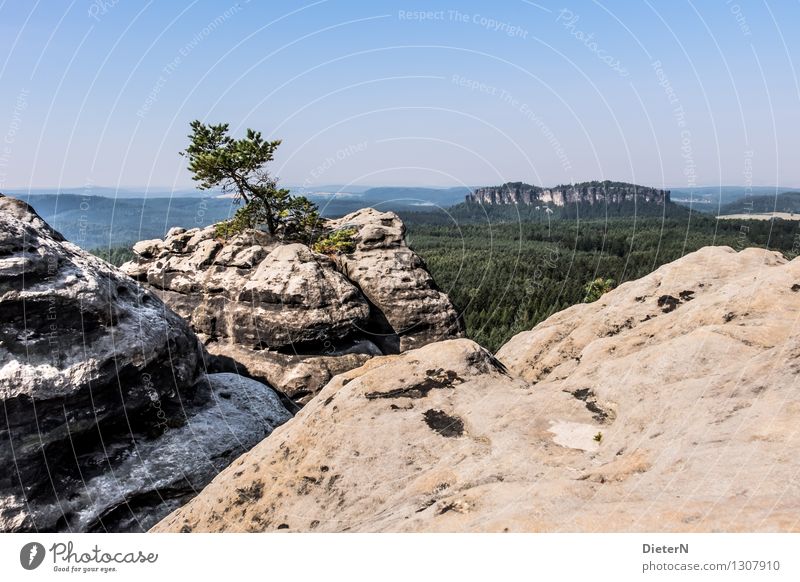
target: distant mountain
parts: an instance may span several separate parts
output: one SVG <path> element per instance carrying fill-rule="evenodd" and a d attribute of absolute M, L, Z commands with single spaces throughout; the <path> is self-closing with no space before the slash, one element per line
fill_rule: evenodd
<path fill-rule="evenodd" d="M 748 196 L 724 205 L 720 207 L 717 214 L 722 215 L 731 214 L 754 213 L 785 212 L 800 212 L 800 192 L 795 191 L 793 192 L 785 192 L 775 195 Z"/>
<path fill-rule="evenodd" d="M 337 205 L 351 206 L 357 203 L 358 207 L 383 205 L 382 210 L 392 210 L 431 206 L 439 206 L 446 207 L 462 202 L 465 196 L 471 192 L 470 187 L 435 188 L 431 187 L 372 187 L 362 191 L 346 190 L 328 190 L 314 189 L 314 191 L 293 191 L 304 195 L 321 205 L 328 204 L 332 206 Z"/>
<path fill-rule="evenodd" d="M 325 184 L 323 185 L 306 186 L 300 185 L 286 185 L 282 186 L 291 190 L 294 194 L 301 195 L 307 195 L 317 193 L 346 193 L 361 194 L 374 186 L 353 185 L 331 184 Z"/>
<path fill-rule="evenodd" d="M 670 201 L 670 192 L 629 183 L 606 181 L 594 181 L 567 185 L 561 185 L 550 188 L 534 186 L 520 182 L 511 182 L 498 186 L 478 188 L 466 197 L 466 201 L 486 205 L 553 205 L 559 207 L 577 204 L 617 204 L 638 201 L 649 203 L 663 204 Z"/>
<path fill-rule="evenodd" d="M 331 217 L 338 217 L 365 207 L 372 207 L 382 211 L 408 212 L 416 210 L 440 207 L 448 207 L 462 202 L 471 189 L 467 187 L 439 188 L 426 187 L 371 187 L 362 191 L 346 190 L 323 190 L 316 187 L 314 191 L 304 190 L 294 190 L 294 194 L 303 194 L 318 205 L 323 215 Z"/>
<path fill-rule="evenodd" d="M 194 188 L 174 189 L 163 187 L 150 188 L 146 187 L 130 187 L 122 188 L 86 185 L 86 186 L 71 187 L 67 188 L 63 187 L 24 189 L 4 189 L 3 193 L 20 199 L 28 196 L 53 195 L 64 195 L 93 196 L 109 198 L 212 198 L 221 196 L 221 192 L 216 190 L 199 190 Z"/>
<path fill-rule="evenodd" d="M 364 199 L 371 201 L 391 201 L 408 206 L 449 206 L 462 202 L 465 196 L 471 192 L 470 187 L 455 187 L 443 189 L 420 187 L 375 187 L 364 192 Z"/>
<path fill-rule="evenodd" d="M 713 186 L 709 187 L 687 188 L 671 188 L 671 201 L 677 204 L 691 207 L 697 211 L 718 213 L 719 207 L 748 196 L 774 196 L 780 192 L 791 190 L 793 188 L 770 186 L 755 186 L 751 187 L 739 186 Z"/>
<path fill-rule="evenodd" d="M 178 195 L 153 197 L 149 196 L 114 197 L 115 189 L 102 188 L 81 193 L 47 193 L 43 190 L 30 192 L 8 191 L 3 193 L 25 200 L 50 224 L 72 242 L 89 249 L 129 245 L 140 240 L 164 237 L 167 231 L 174 226 L 189 228 L 204 226 L 229 218 L 238 209 L 231 198 L 187 196 Z M 324 194 L 319 192 L 305 194 L 318 205 L 324 217 L 338 217 L 368 206 L 381 210 L 407 211 L 447 206 L 462 201 L 467 188 L 438 189 L 434 188 L 388 188 L 371 188 L 359 193 Z M 109 196 L 89 194 L 101 191 Z"/>

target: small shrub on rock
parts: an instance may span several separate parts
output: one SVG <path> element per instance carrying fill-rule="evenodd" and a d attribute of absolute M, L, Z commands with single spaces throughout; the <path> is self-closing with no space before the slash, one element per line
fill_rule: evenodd
<path fill-rule="evenodd" d="M 340 229 L 332 232 L 326 236 L 319 239 L 313 244 L 312 249 L 316 252 L 329 255 L 342 254 L 351 254 L 355 249 L 355 242 L 353 238 L 356 233 L 356 229 Z"/>
<path fill-rule="evenodd" d="M 591 281 L 585 285 L 584 290 L 585 292 L 584 303 L 590 303 L 596 301 L 606 293 L 612 290 L 615 286 L 615 281 L 609 278 L 605 279 L 601 278 Z"/>

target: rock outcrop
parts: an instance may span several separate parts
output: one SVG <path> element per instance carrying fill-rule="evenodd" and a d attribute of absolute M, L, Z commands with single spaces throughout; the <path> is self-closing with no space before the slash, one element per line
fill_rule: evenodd
<path fill-rule="evenodd" d="M 405 241 L 405 225 L 394 212 L 380 212 L 367 207 L 330 223 L 331 228 L 356 230 L 354 253 L 338 255 L 336 259 L 341 271 L 360 288 L 373 308 L 373 320 L 385 322 L 379 344 L 389 344 L 388 351 L 413 349 L 435 341 L 463 335 L 463 326 L 447 295 L 438 289 L 421 258 L 408 247 Z"/>
<path fill-rule="evenodd" d="M 351 334 L 354 329 L 367 323 L 370 308 L 357 289 L 341 275 L 327 257 L 315 254 L 306 246 L 299 244 L 280 244 L 265 233 L 253 230 L 237 236 L 224 245 L 216 239 L 214 225 L 203 229 L 172 229 L 164 241 L 143 241 L 134 245 L 133 250 L 142 260 L 124 265 L 123 270 L 151 285 L 170 307 L 189 321 L 196 332 L 209 340 L 224 338 L 237 345 L 253 349 L 282 349 L 298 344 L 336 342 Z"/>
<path fill-rule="evenodd" d="M 331 229 L 353 229 L 354 253 L 332 257 L 317 253 L 302 244 L 283 244 L 261 231 L 251 230 L 224 242 L 216 238 L 214 226 L 201 229 L 172 229 L 164 240 L 141 241 L 133 247 L 138 259 L 121 267 L 139 281 L 146 282 L 167 305 L 188 320 L 216 359 L 211 365 L 214 369 L 237 371 L 269 383 L 303 405 L 337 373 L 359 366 L 374 355 L 392 353 L 463 334 L 463 325 L 446 295 L 437 289 L 420 258 L 405 243 L 403 222 L 393 213 L 381 213 L 369 208 L 329 223 Z"/>
<path fill-rule="evenodd" d="M 370 360 L 363 366 L 335 377 L 297 416 L 219 475 L 201 494 L 153 528 L 164 531 L 799 531 L 798 445 L 800 354 L 800 259 L 788 262 L 777 253 L 719 247 L 702 249 L 608 293 L 595 303 L 573 306 L 509 341 L 494 357 L 468 339 L 439 342 L 403 354 Z"/>
<path fill-rule="evenodd" d="M 466 201 L 488 205 L 521 204 L 525 205 L 550 204 L 557 206 L 573 205 L 581 203 L 590 204 L 616 204 L 635 201 L 663 204 L 670 201 L 670 192 L 633 184 L 606 181 L 602 182 L 589 182 L 545 188 L 534 186 L 520 182 L 511 182 L 498 186 L 478 188 L 466 197 Z"/>
<path fill-rule="evenodd" d="M 4 410 L 0 426 L 0 531 L 71 531 L 144 529 L 200 488 L 233 459 L 290 417 L 270 387 L 222 374 L 205 375 L 202 346 L 187 324 L 156 297 L 118 270 L 62 239 L 26 203 L 0 195 L 0 399 Z"/>

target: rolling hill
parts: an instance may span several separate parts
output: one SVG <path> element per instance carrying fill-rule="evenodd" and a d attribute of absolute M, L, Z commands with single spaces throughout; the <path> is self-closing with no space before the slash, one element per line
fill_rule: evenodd
<path fill-rule="evenodd" d="M 800 192 L 785 192 L 775 195 L 771 195 L 751 196 L 731 202 L 720 207 L 718 214 L 721 215 L 746 213 L 795 212 L 800 212 Z"/>

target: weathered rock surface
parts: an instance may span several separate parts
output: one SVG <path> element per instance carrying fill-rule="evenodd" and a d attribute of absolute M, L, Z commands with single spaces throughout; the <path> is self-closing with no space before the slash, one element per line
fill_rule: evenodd
<path fill-rule="evenodd" d="M 510 341 L 495 358 L 467 339 L 441 342 L 399 355 L 375 359 L 336 377 L 297 416 L 215 478 L 200 495 L 157 525 L 155 531 L 648 531 L 799 531 L 800 496 L 798 448 L 800 347 L 800 258 L 788 263 L 778 254 L 752 248 L 739 253 L 724 247 L 703 249 L 611 292 L 593 304 L 573 306 Z"/>
<path fill-rule="evenodd" d="M 385 321 L 384 342 L 392 343 L 399 341 L 399 351 L 416 348 L 435 341 L 463 336 L 463 325 L 448 296 L 437 288 L 422 259 L 405 244 L 405 225 L 395 213 L 366 208 L 331 222 L 331 227 L 341 229 L 350 228 L 356 231 L 354 238 L 357 247 L 352 254 L 338 255 L 337 260 L 341 271 L 359 287 L 379 314 L 375 317 Z"/>
<path fill-rule="evenodd" d="M 336 341 L 350 334 L 357 326 L 366 324 L 369 307 L 357 289 L 338 272 L 331 261 L 300 244 L 278 244 L 265 233 L 253 231 L 237 236 L 226 245 L 215 239 L 213 228 L 171 231 L 164 242 L 144 240 L 133 247 L 148 263 L 128 263 L 122 268 L 131 275 L 147 281 L 173 309 L 188 320 L 196 332 L 214 340 L 224 338 L 235 344 L 253 349 L 273 348 L 278 349 L 297 344 Z"/>
<path fill-rule="evenodd" d="M 91 476 L 85 474 L 74 483 L 70 483 L 70 493 L 39 507 L 36 513 L 36 521 L 54 522 L 65 521 L 71 531 L 145 531 L 170 511 L 180 506 L 196 494 L 234 459 L 270 434 L 275 427 L 287 421 L 292 416 L 282 405 L 277 394 L 265 384 L 233 374 L 210 374 L 199 381 L 191 400 L 186 401 L 180 418 L 163 419 L 170 427 L 158 436 L 135 435 L 125 440 L 110 439 L 105 448 L 82 459 L 83 465 L 103 467 L 110 464 L 110 469 Z"/>
<path fill-rule="evenodd" d="M 282 392 L 296 405 L 304 405 L 314 397 L 335 375 L 358 367 L 375 355 L 381 355 L 379 350 L 365 346 L 356 346 L 357 352 L 315 356 L 309 355 L 284 354 L 266 350 L 252 350 L 228 343 L 213 342 L 207 345 L 209 353 L 214 357 L 209 364 L 213 371 L 233 372 L 250 377 L 273 386 L 279 386 Z M 296 406 L 286 403 L 290 410 L 296 410 Z"/>
<path fill-rule="evenodd" d="M 229 375 L 205 376 L 203 370 L 204 349 L 186 323 L 151 293 L 108 264 L 65 241 L 23 202 L 0 195 L 0 400 L 4 409 L 0 428 L 0 531 L 135 529 L 136 515 L 149 516 L 144 528 L 175 505 L 163 505 L 160 498 L 186 498 L 188 487 L 200 488 L 232 458 L 263 438 L 274 426 L 290 417 L 284 408 L 273 409 L 278 397 L 266 386 L 246 384 L 248 400 L 241 394 L 221 403 L 219 394 L 241 389 Z M 196 437 L 195 449 L 185 448 L 192 441 L 187 431 Z"/>
<path fill-rule="evenodd" d="M 457 314 L 446 295 L 437 290 L 421 259 L 405 245 L 403 224 L 395 214 L 366 209 L 330 223 L 331 228 L 352 228 L 357 231 L 355 253 L 331 259 L 300 244 L 282 244 L 262 231 L 249 231 L 223 243 L 215 238 L 214 227 L 187 230 L 174 228 L 164 240 L 141 241 L 133 247 L 138 259 L 121 267 L 134 278 L 147 282 L 165 303 L 186 319 L 207 344 L 208 351 L 222 359 L 211 364 L 214 369 L 237 370 L 268 382 L 303 405 L 335 374 L 360 365 L 374 354 L 391 353 L 464 333 Z"/>

